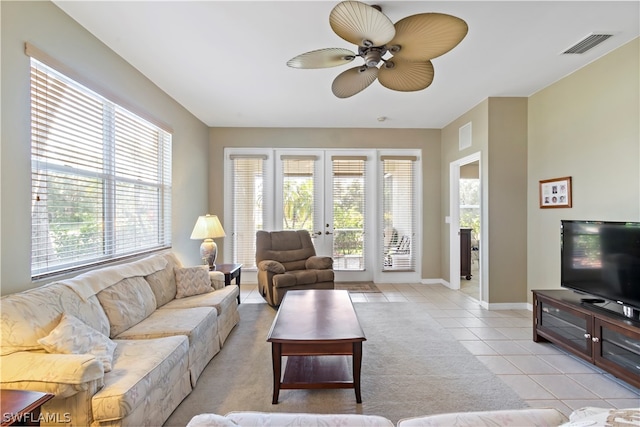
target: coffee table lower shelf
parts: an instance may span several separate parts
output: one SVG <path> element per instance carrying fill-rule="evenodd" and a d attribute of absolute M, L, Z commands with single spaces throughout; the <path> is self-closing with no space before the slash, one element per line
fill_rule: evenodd
<path fill-rule="evenodd" d="M 348 356 L 328 355 L 323 356 L 288 356 L 284 374 L 280 387 L 282 389 L 315 389 L 338 388 L 354 388 L 354 384 L 352 376 L 352 369 L 350 365 Z"/>

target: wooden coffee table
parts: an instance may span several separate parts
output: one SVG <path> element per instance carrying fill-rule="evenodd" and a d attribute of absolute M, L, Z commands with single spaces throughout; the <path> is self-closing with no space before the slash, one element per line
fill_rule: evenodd
<path fill-rule="evenodd" d="M 293 290 L 287 292 L 281 303 L 267 338 L 272 344 L 273 384 L 273 404 L 277 404 L 280 389 L 303 389 L 354 388 L 357 404 L 362 402 L 360 385 L 362 354 L 362 343 L 366 339 L 347 290 Z M 282 376 L 282 357 L 286 355 L 286 366 Z M 352 372 L 349 372 L 348 356 L 352 356 Z"/>

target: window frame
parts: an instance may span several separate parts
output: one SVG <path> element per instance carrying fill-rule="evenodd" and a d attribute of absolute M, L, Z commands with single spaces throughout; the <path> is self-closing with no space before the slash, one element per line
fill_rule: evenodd
<path fill-rule="evenodd" d="M 31 163 L 32 212 L 31 217 L 32 242 L 30 266 L 32 280 L 38 280 L 171 248 L 171 196 L 172 130 L 157 120 L 149 120 L 146 114 L 139 114 L 114 97 L 102 93 L 83 79 L 76 79 L 77 74 L 27 43 L 25 50 L 30 59 Z M 60 257 L 51 243 L 50 218 L 51 209 L 45 200 L 40 216 L 46 222 L 45 227 L 35 219 L 41 194 L 48 200 L 55 181 L 61 189 L 77 191 L 94 198 L 97 207 L 91 209 L 93 218 L 88 221 L 96 226 L 95 239 L 82 250 Z M 73 155 L 73 148 L 87 149 L 69 137 L 61 137 L 54 155 L 62 157 L 54 159 L 52 153 L 42 151 L 51 145 L 52 130 L 66 130 L 82 121 L 78 115 L 84 111 L 70 100 L 67 105 L 78 107 L 67 115 L 71 120 L 60 119 L 55 113 L 39 111 L 37 102 L 50 101 L 53 94 L 38 92 L 43 88 L 50 88 L 50 82 L 59 82 L 72 93 L 81 94 L 103 109 L 101 125 L 97 127 L 95 117 L 89 131 L 102 136 L 102 153 L 92 153 L 99 162 L 95 168 L 82 167 L 90 160 L 76 160 L 85 153 Z M 119 218 L 125 218 L 124 210 L 138 212 L 142 209 L 153 214 L 150 220 L 138 221 L 141 226 L 121 225 L 117 222 L 118 209 L 122 210 Z M 117 156 L 121 157 L 118 165 L 128 166 L 127 170 L 116 168 L 112 159 Z M 132 155 L 129 150 L 148 150 L 145 154 Z M 138 163 L 147 160 L 149 167 L 140 168 Z M 41 128 L 44 122 L 47 132 L 43 137 Z M 45 83 L 36 82 L 43 76 L 47 77 Z M 124 137 L 125 132 L 132 132 L 132 138 Z M 42 177 L 42 181 L 35 182 L 35 178 Z M 69 180 L 61 184 L 61 177 Z M 94 141 L 93 148 L 101 146 Z M 142 130 L 149 132 L 143 137 Z M 72 184 L 73 176 L 78 180 Z M 133 196 L 130 200 L 122 196 Z M 79 139 L 87 134 L 81 133 Z M 67 102 L 66 98 L 59 103 Z"/>

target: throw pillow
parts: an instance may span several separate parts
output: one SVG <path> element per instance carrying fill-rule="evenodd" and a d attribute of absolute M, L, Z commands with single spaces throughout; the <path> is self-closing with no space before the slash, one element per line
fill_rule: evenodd
<path fill-rule="evenodd" d="M 176 294 L 176 299 L 211 292 L 213 291 L 209 274 L 208 266 L 199 266 L 195 267 L 179 268 L 175 270 L 177 291 Z"/>
<path fill-rule="evenodd" d="M 113 355 L 116 348 L 117 344 L 98 331 L 87 325 L 77 318 L 68 314 L 63 314 L 61 321 L 47 336 L 38 340 L 38 341 L 48 353 L 69 354 L 92 354 L 103 364 L 104 372 L 109 372 L 112 368 Z"/>

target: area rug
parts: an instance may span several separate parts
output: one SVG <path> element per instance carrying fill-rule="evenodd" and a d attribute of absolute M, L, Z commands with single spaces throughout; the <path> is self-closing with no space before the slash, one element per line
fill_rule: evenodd
<path fill-rule="evenodd" d="M 265 340 L 276 311 L 266 304 L 241 304 L 240 309 L 241 323 L 234 329 L 221 350 L 208 365 L 199 379 L 196 387 L 168 419 L 165 425 L 184 427 L 194 415 L 205 413 L 224 414 L 231 411 L 247 411 L 373 414 L 388 418 L 395 424 L 401 418 L 435 413 L 523 408 L 527 406 L 514 391 L 491 372 L 432 318 L 421 303 L 388 302 L 384 303 L 354 303 L 367 339 L 363 344 L 362 389 L 362 404 L 356 404 L 354 389 L 310 390 L 281 390 L 278 404 L 272 405 L 272 383 L 271 346 Z"/>
<path fill-rule="evenodd" d="M 336 289 L 349 291 L 351 293 L 379 293 L 381 292 L 376 285 L 371 282 L 336 282 L 334 285 Z"/>

